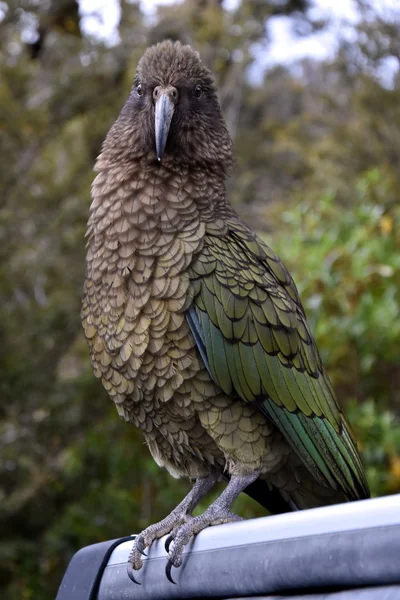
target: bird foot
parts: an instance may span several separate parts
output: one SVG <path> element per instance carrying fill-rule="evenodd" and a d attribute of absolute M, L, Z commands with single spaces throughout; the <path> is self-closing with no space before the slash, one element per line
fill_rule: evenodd
<path fill-rule="evenodd" d="M 207 527 L 227 523 L 239 521 L 243 520 L 243 518 L 231 512 L 227 509 L 221 508 L 211 505 L 203 514 L 195 517 L 187 517 L 186 522 L 174 528 L 171 532 L 165 543 L 166 551 L 167 549 L 169 559 L 167 564 L 166 573 L 168 579 L 174 583 L 171 576 L 171 566 L 178 567 L 182 564 L 182 557 L 184 548 L 188 543 L 192 537 Z"/>
<path fill-rule="evenodd" d="M 134 575 L 134 571 L 140 570 L 143 565 L 142 555 L 146 556 L 145 549 L 149 547 L 154 541 L 169 533 L 183 523 L 192 518 L 190 514 L 202 497 L 210 491 L 218 480 L 220 475 L 218 472 L 213 472 L 208 475 L 197 479 L 194 484 L 192 489 L 178 506 L 163 520 L 147 528 L 135 538 L 130 555 L 128 559 L 127 570 L 128 575 L 133 582 L 139 584 Z"/>
<path fill-rule="evenodd" d="M 148 527 L 145 530 L 135 537 L 131 551 L 128 560 L 128 564 L 135 570 L 140 570 L 143 565 L 142 556 L 147 556 L 145 549 L 150 547 L 153 542 L 158 539 L 171 532 L 176 526 L 185 521 L 186 517 L 186 512 L 177 511 L 173 511 L 170 515 L 161 521 Z"/>

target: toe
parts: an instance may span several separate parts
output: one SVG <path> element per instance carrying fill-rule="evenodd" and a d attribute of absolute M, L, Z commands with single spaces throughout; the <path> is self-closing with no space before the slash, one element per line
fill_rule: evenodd
<path fill-rule="evenodd" d="M 131 567 L 136 570 L 140 570 L 143 566 L 143 562 L 141 558 L 140 553 L 135 550 L 129 557 L 128 562 L 128 563 L 133 566 Z"/>
<path fill-rule="evenodd" d="M 137 536 L 134 541 L 128 560 L 128 564 L 135 570 L 140 570 L 143 565 L 143 561 L 140 554 L 143 554 L 143 544 L 139 540 L 141 536 Z M 130 576 L 131 580 L 133 578 Z"/>
<path fill-rule="evenodd" d="M 172 565 L 177 568 L 181 566 L 182 562 L 183 552 L 186 545 L 190 540 L 193 535 L 191 524 L 188 523 L 175 529 L 167 539 L 166 544 L 169 560 L 169 567 L 167 564 L 168 572 L 170 573 Z M 173 545 L 171 547 L 172 541 Z"/>

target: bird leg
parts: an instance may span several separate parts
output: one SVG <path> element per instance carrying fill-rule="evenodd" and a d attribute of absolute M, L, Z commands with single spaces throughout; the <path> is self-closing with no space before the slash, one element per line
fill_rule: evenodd
<path fill-rule="evenodd" d="M 227 486 L 220 496 L 214 501 L 204 513 L 198 516 L 187 519 L 186 522 L 175 527 L 172 531 L 166 542 L 166 548 L 168 552 L 169 558 L 166 571 L 168 579 L 173 582 L 170 575 L 171 566 L 179 567 L 182 562 L 182 556 L 184 547 L 190 540 L 193 536 L 209 526 L 238 521 L 243 520 L 241 517 L 229 511 L 231 506 L 240 493 L 258 477 L 259 473 L 255 472 L 246 476 L 232 476 Z M 173 540 L 173 545 L 170 550 L 170 545 Z"/>
<path fill-rule="evenodd" d="M 171 532 L 173 528 L 180 524 L 185 522 L 190 512 L 196 507 L 199 502 L 215 485 L 220 477 L 220 473 L 213 473 L 206 477 L 198 478 L 195 482 L 192 489 L 177 507 L 165 518 L 159 522 L 148 527 L 141 533 L 135 537 L 131 552 L 128 559 L 128 563 L 136 570 L 139 570 L 143 565 L 141 554 L 145 555 L 144 549 L 150 546 L 153 541 Z"/>

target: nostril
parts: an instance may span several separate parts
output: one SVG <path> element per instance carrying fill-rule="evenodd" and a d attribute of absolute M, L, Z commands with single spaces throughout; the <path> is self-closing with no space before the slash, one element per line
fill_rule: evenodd
<path fill-rule="evenodd" d="M 156 101 L 159 99 L 162 94 L 167 94 L 172 101 L 176 103 L 178 101 L 179 95 L 178 89 L 172 86 L 164 87 L 160 85 L 153 89 L 153 100 Z"/>

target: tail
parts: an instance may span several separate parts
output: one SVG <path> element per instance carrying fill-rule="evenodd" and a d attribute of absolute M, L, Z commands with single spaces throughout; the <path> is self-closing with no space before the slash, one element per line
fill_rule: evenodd
<path fill-rule="evenodd" d="M 245 493 L 261 505 L 272 514 L 280 514 L 298 510 L 302 510 L 337 504 L 348 502 L 349 498 L 340 490 L 336 490 L 323 486 L 310 476 L 309 472 L 304 466 L 300 468 L 302 479 L 295 490 L 288 492 L 284 490 L 280 490 L 275 486 L 268 484 L 266 480 L 258 479 L 246 488 Z"/>
<path fill-rule="evenodd" d="M 319 481 L 321 485 L 331 489 L 341 490 L 348 500 L 355 500 L 368 498 L 370 493 L 364 470 L 349 425 L 342 414 L 338 432 L 327 419 L 322 417 L 308 417 L 300 412 L 292 413 L 285 409 L 274 404 L 271 400 L 266 400 L 262 407 L 283 434 L 292 448 L 315 479 Z"/>
<path fill-rule="evenodd" d="M 265 508 L 272 514 L 278 514 L 290 512 L 297 510 L 297 507 L 289 497 L 285 499 L 278 488 L 274 486 L 269 486 L 265 480 L 257 479 L 244 490 L 246 494 Z"/>
<path fill-rule="evenodd" d="M 334 482 L 334 486 L 316 479 L 308 465 L 304 463 L 294 450 L 287 465 L 281 468 L 288 471 L 282 479 L 294 483 L 285 490 L 274 484 L 274 477 L 259 478 L 244 491 L 272 514 L 278 514 L 298 510 L 313 508 L 369 498 L 370 494 L 363 467 L 350 428 L 343 418 L 341 435 L 336 434 L 333 430 L 329 432 L 332 442 L 330 449 L 331 458 L 336 457 L 330 464 L 338 464 L 337 469 L 341 475 L 344 471 L 353 485 L 340 485 L 343 481 Z M 310 420 L 304 420 L 306 428 Z M 315 430 L 309 432 L 315 434 Z"/>

